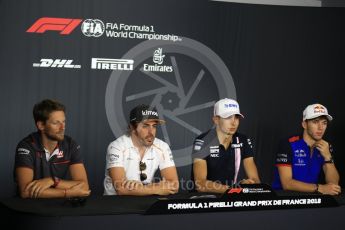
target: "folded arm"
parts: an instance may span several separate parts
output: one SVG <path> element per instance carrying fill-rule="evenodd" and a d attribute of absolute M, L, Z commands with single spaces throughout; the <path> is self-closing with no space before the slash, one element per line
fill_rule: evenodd
<path fill-rule="evenodd" d="M 71 165 L 69 168 L 72 180 L 63 180 L 61 179 L 55 180 L 51 177 L 34 180 L 33 177 L 34 174 L 32 169 L 28 167 L 20 167 L 16 168 L 16 177 L 18 185 L 20 196 L 23 198 L 52 198 L 73 197 L 88 196 L 90 193 L 86 172 L 83 164 L 80 163 Z"/>

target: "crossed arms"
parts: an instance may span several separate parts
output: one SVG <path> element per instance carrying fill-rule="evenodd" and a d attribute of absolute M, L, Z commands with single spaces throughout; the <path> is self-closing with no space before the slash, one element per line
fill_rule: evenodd
<path fill-rule="evenodd" d="M 69 165 L 70 174 L 72 179 L 70 180 L 64 180 L 60 179 L 58 182 L 51 177 L 48 177 L 36 180 L 33 180 L 34 176 L 33 168 L 25 167 L 17 167 L 15 171 L 19 190 L 19 193 L 22 198 L 51 198 L 74 197 L 81 197 L 88 196 L 90 193 L 85 166 L 81 163 Z"/>

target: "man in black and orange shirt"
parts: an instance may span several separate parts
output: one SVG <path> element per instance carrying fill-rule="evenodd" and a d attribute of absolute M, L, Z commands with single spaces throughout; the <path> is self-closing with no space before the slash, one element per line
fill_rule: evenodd
<path fill-rule="evenodd" d="M 38 131 L 31 134 L 18 143 L 16 150 L 15 161 L 15 179 L 17 183 L 19 195 L 23 198 L 47 198 L 70 197 L 82 197 L 90 194 L 86 171 L 83 163 L 80 151 L 80 146 L 71 138 L 65 135 L 65 106 L 56 101 L 47 99 L 35 105 L 33 109 L 33 114 L 36 126 Z M 71 179 L 67 180 L 69 172 Z"/>

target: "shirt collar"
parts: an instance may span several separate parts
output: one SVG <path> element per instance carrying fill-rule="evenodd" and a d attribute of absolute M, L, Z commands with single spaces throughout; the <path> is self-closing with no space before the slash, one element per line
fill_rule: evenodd
<path fill-rule="evenodd" d="M 32 141 L 33 145 L 33 147 L 34 147 L 36 151 L 45 152 L 46 150 L 43 145 L 42 142 L 42 140 L 41 135 L 39 131 L 32 133 L 31 136 Z M 61 145 L 61 143 L 59 140 L 55 148 L 55 149 L 59 149 Z"/>
<path fill-rule="evenodd" d="M 126 143 L 126 145 L 130 148 L 134 149 L 137 154 L 139 154 L 137 147 L 134 146 L 133 141 L 131 137 L 132 136 L 128 136 L 126 135 L 127 138 L 125 139 Z M 150 147 L 146 149 L 144 156 L 149 152 L 155 143 L 156 141 L 156 137 L 153 143 Z"/>
<path fill-rule="evenodd" d="M 216 145 L 220 146 L 222 144 L 219 141 L 216 130 L 216 128 L 211 128 L 213 129 L 210 129 L 208 134 L 206 135 L 204 140 L 205 142 L 205 144 L 212 146 L 216 146 Z M 234 140 L 238 135 L 237 131 L 232 137 L 231 145 L 232 144 L 234 144 Z"/>

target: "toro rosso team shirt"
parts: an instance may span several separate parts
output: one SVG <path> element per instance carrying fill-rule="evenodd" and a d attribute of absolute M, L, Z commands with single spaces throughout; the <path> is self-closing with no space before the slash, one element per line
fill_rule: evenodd
<path fill-rule="evenodd" d="M 207 132 L 201 135 L 195 139 L 194 143 L 192 156 L 193 160 L 197 158 L 206 160 L 207 166 L 207 180 L 214 181 L 227 185 L 233 185 L 241 180 L 246 178 L 243 167 L 243 163 L 242 160 L 249 157 L 253 157 L 253 150 L 251 140 L 244 135 L 237 133 L 233 134 L 231 145 L 226 149 L 220 144 L 217 136 L 216 129 L 212 129 Z M 192 178 L 194 178 L 193 173 L 192 174 Z"/>
<path fill-rule="evenodd" d="M 65 136 L 63 141 L 59 141 L 57 146 L 51 155 L 47 150 L 44 149 L 41 141 L 41 137 L 39 132 L 35 132 L 20 141 L 16 149 L 15 160 L 15 168 L 20 167 L 27 167 L 33 169 L 34 173 L 34 180 L 41 179 L 47 177 L 57 177 L 62 179 L 66 179 L 69 167 L 72 164 L 79 163 L 83 163 L 82 158 L 80 151 L 80 146 L 73 140 L 69 136 Z"/>
<path fill-rule="evenodd" d="M 278 170 L 278 167 L 285 166 L 291 167 L 292 171 L 292 175 L 293 179 L 307 183 L 312 183 L 316 184 L 318 182 L 321 170 L 324 163 L 324 159 L 320 152 L 317 148 L 313 148 L 311 153 L 311 149 L 304 140 L 302 136 L 294 136 L 282 142 L 281 143 L 276 158 L 275 163 L 274 176 L 274 180 L 272 186 L 275 189 L 282 189 L 282 187 Z M 333 156 L 333 149 L 330 144 L 330 152 Z"/>

